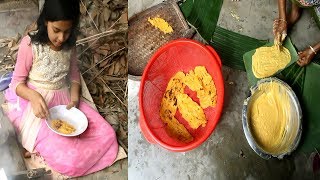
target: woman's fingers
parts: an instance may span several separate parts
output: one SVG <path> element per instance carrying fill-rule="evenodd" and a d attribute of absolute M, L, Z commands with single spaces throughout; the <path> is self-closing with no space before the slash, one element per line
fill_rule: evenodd
<path fill-rule="evenodd" d="M 278 32 L 277 29 L 278 31 L 277 25 L 275 23 L 273 26 L 273 32 L 274 36 L 276 36 Z"/>
<path fill-rule="evenodd" d="M 308 65 L 311 61 L 313 57 L 311 53 L 311 56 L 310 53 L 307 51 L 302 51 L 298 52 L 298 54 L 299 58 L 297 62 L 299 66 L 304 66 Z"/>
<path fill-rule="evenodd" d="M 298 59 L 297 63 L 299 66 L 303 66 L 302 62 L 299 60 Z"/>
<path fill-rule="evenodd" d="M 281 34 L 279 32 L 277 36 L 277 41 L 278 41 L 280 45 L 282 41 L 281 40 Z"/>
<path fill-rule="evenodd" d="M 299 57 L 298 61 L 297 62 L 298 65 L 301 66 L 303 65 L 303 57 Z"/>
<path fill-rule="evenodd" d="M 287 35 L 286 31 L 283 31 L 281 34 L 281 38 L 280 39 L 282 43 L 285 39 Z"/>
<path fill-rule="evenodd" d="M 303 66 L 307 65 L 309 63 L 307 58 L 306 57 L 303 57 L 299 58 L 299 60 L 297 62 L 298 65 L 302 67 Z"/>
<path fill-rule="evenodd" d="M 279 21 L 275 20 L 273 24 L 273 33 L 276 38 L 277 34 L 281 33 L 279 31 Z"/>
<path fill-rule="evenodd" d="M 282 38 L 279 40 L 283 39 L 284 40 L 286 36 L 287 26 L 286 22 L 282 20 L 278 19 L 275 19 L 273 23 L 273 33 L 275 37 L 278 34 L 283 34 Z"/>

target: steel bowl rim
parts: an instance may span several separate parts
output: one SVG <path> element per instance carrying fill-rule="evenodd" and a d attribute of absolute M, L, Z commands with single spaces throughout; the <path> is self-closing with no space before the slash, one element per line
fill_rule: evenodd
<path fill-rule="evenodd" d="M 265 159 L 269 159 L 273 157 L 278 157 L 276 158 L 281 159 L 286 155 L 290 155 L 297 147 L 300 141 L 302 132 L 302 112 L 300 104 L 296 95 L 292 89 L 288 84 L 281 80 L 277 78 L 273 77 L 268 77 L 270 78 L 265 78 L 258 81 L 255 85 L 250 88 L 250 92 L 248 96 L 245 100 L 243 104 L 242 115 L 242 121 L 244 133 L 247 140 L 250 146 L 255 152 L 257 154 L 261 157 Z M 259 85 L 264 83 L 271 82 L 271 81 L 275 81 L 287 88 L 289 94 L 294 100 L 297 111 L 298 119 L 298 132 L 291 146 L 288 151 L 285 152 L 280 154 L 272 154 L 265 151 L 256 143 L 251 133 L 248 122 L 247 117 L 248 106 L 250 99 L 259 86 Z"/>

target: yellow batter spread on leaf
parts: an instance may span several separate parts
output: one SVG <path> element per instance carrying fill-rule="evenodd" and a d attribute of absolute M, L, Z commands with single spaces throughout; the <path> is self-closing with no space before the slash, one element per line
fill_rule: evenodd
<path fill-rule="evenodd" d="M 273 75 L 280 70 L 285 68 L 289 62 L 290 62 L 291 58 L 289 50 L 284 47 L 281 47 L 279 51 L 276 46 L 272 46 L 270 47 L 261 47 L 257 49 L 252 58 L 252 71 L 256 78 L 262 78 L 269 77 Z"/>
<path fill-rule="evenodd" d="M 149 16 L 148 20 L 153 26 L 159 29 L 164 33 L 166 34 L 168 33 L 172 33 L 173 31 L 173 29 L 168 22 L 163 19 L 159 17 L 151 18 Z"/>
<path fill-rule="evenodd" d="M 256 93 L 252 96 L 249 114 L 250 119 L 249 122 L 252 133 L 255 139 L 261 147 L 265 150 L 269 152 L 277 152 L 281 150 L 280 148 L 284 138 L 286 131 L 286 127 L 288 123 L 288 119 L 290 118 L 291 110 L 291 105 L 290 101 L 289 96 L 283 87 L 281 87 L 279 83 L 275 82 L 268 83 L 260 84 Z"/>

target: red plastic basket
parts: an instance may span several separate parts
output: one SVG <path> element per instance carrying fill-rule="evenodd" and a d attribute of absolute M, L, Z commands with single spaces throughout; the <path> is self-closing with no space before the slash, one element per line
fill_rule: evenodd
<path fill-rule="evenodd" d="M 151 58 L 144 71 L 141 81 L 139 95 L 139 103 L 140 117 L 139 124 L 142 132 L 149 143 L 155 143 L 169 150 L 177 152 L 184 152 L 196 148 L 208 138 L 215 128 L 220 118 L 223 106 L 224 98 L 224 83 L 221 71 L 221 61 L 218 55 L 212 47 L 203 45 L 195 41 L 186 39 L 181 39 L 172 41 L 158 49 L 156 53 Z M 172 76 L 179 71 L 183 71 L 185 73 L 200 65 L 205 66 L 208 72 L 212 77 L 217 90 L 217 105 L 213 108 L 211 107 L 204 109 L 207 120 L 207 125 L 204 127 L 200 127 L 195 130 L 191 130 L 179 112 L 176 113 L 176 118 L 187 128 L 194 138 L 193 142 L 185 143 L 176 140 L 168 135 L 165 130 L 165 125 L 162 121 L 159 114 L 160 110 L 160 104 L 167 85 Z M 190 90 L 185 91 L 191 98 L 199 103 L 195 93 Z"/>

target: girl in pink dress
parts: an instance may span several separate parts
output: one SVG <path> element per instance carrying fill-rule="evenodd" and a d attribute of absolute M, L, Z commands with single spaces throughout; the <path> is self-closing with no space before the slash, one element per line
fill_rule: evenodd
<path fill-rule="evenodd" d="M 11 83 L 5 94 L 6 101 L 8 109 L 6 113 L 16 128 L 23 147 L 30 152 L 36 152 L 40 154 L 51 168 L 62 174 L 74 177 L 86 175 L 100 170 L 112 164 L 116 157 L 118 150 L 118 145 L 115 133 L 113 129 L 98 112 L 97 112 L 84 102 L 79 99 L 80 83 L 80 76 L 77 64 L 77 60 L 75 47 L 76 37 L 76 29 L 78 25 L 80 13 L 79 6 L 79 0 L 46 0 L 41 13 L 37 21 L 38 29 L 35 34 L 30 34 L 22 39 L 19 48 L 16 64 Z M 66 108 L 77 107 L 85 114 L 88 119 L 89 124 L 87 130 L 82 134 L 76 137 L 65 137 L 54 133 L 46 125 L 45 120 L 48 116 L 48 109 L 54 106 L 63 104 L 68 106 Z"/>

